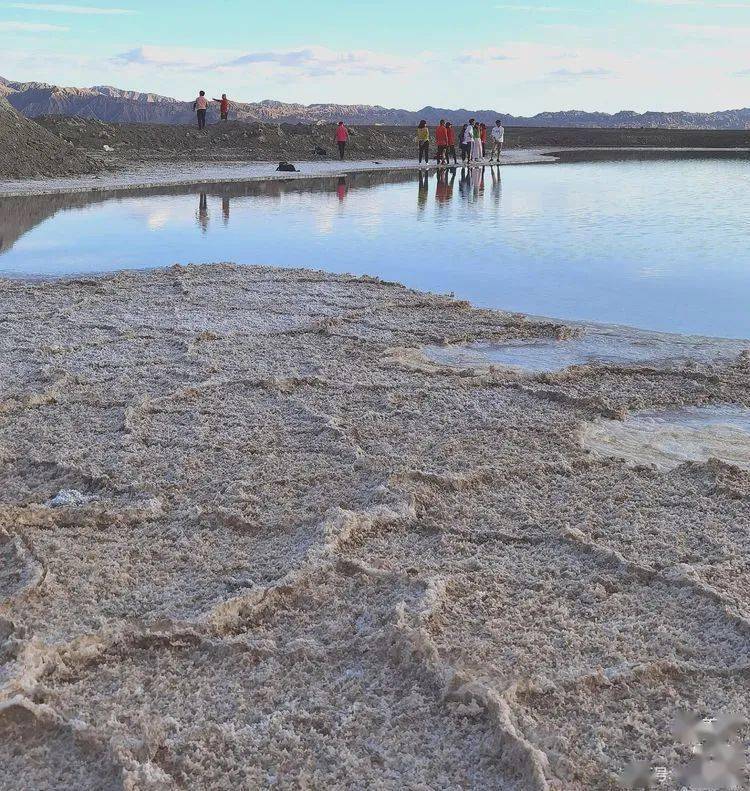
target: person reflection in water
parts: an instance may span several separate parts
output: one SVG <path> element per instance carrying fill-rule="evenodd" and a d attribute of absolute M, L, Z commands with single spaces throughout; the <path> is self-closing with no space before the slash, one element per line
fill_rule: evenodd
<path fill-rule="evenodd" d="M 502 195 L 502 186 L 500 170 L 500 166 L 489 167 L 492 180 L 491 194 L 495 205 L 500 206 Z"/>
<path fill-rule="evenodd" d="M 229 196 L 225 195 L 222 198 L 222 214 L 225 226 L 228 226 L 230 215 L 230 200 Z"/>
<path fill-rule="evenodd" d="M 197 221 L 203 233 L 207 233 L 209 222 L 208 206 L 207 197 L 207 193 L 201 192 L 199 196 L 199 203 L 197 215 Z"/>
<path fill-rule="evenodd" d="M 461 197 L 468 200 L 471 196 L 471 177 L 470 179 L 471 170 L 461 167 L 461 174 L 459 182 L 459 193 Z"/>
<path fill-rule="evenodd" d="M 436 173 L 436 179 L 437 183 L 435 197 L 437 206 L 443 206 L 449 203 L 452 198 L 453 185 L 455 180 L 456 172 L 456 168 L 449 169 L 439 169 Z"/>
<path fill-rule="evenodd" d="M 419 182 L 417 203 L 420 211 L 424 210 L 428 197 L 428 180 L 429 176 L 428 171 L 420 171 L 418 175 Z"/>
<path fill-rule="evenodd" d="M 472 189 L 473 187 L 472 196 L 473 200 L 476 201 L 483 196 L 484 190 L 484 167 L 472 169 Z"/>
<path fill-rule="evenodd" d="M 337 193 L 339 201 L 343 203 L 344 200 L 347 194 L 347 184 L 346 177 L 340 176 L 337 183 Z"/>

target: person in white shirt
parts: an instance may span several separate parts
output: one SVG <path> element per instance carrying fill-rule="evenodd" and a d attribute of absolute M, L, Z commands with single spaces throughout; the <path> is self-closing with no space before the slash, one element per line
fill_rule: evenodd
<path fill-rule="evenodd" d="M 193 105 L 193 107 L 197 114 L 198 126 L 199 130 L 205 129 L 206 123 L 206 116 L 208 105 L 208 100 L 205 94 L 205 91 L 201 90 Z"/>
<path fill-rule="evenodd" d="M 471 147 L 473 140 L 473 127 L 475 122 L 473 118 L 463 127 L 460 143 L 462 154 L 462 162 L 471 162 Z"/>
<path fill-rule="evenodd" d="M 493 143 L 490 161 L 491 163 L 495 159 L 499 164 L 504 142 L 504 128 L 500 119 L 497 119 L 495 125 L 491 131 L 492 143 Z"/>

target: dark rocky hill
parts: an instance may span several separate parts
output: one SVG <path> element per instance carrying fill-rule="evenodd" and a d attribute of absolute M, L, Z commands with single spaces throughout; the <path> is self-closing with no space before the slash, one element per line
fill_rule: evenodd
<path fill-rule="evenodd" d="M 71 144 L 22 115 L 10 106 L 6 99 L 0 96 L 0 149 L 3 153 L 0 157 L 0 179 L 10 179 L 25 178 L 43 175 L 52 176 L 73 175 L 101 170 L 101 166 Z"/>
<path fill-rule="evenodd" d="M 750 129 L 750 109 L 746 108 L 705 113 L 675 112 L 645 112 L 623 111 L 613 114 L 575 110 L 541 113 L 531 117 L 514 116 L 499 110 L 450 109 L 430 106 L 414 111 L 371 105 L 346 105 L 327 103 L 306 105 L 265 100 L 252 103 L 233 103 L 232 116 L 234 120 L 250 122 L 325 124 L 341 120 L 353 125 L 415 126 L 422 117 L 433 126 L 441 117 L 460 125 L 471 115 L 488 123 L 501 116 L 507 126 L 577 128 L 738 129 Z M 44 115 L 75 116 L 107 122 L 168 124 L 173 125 L 188 124 L 195 121 L 191 103 L 155 94 L 121 90 L 107 85 L 88 88 L 69 88 L 40 83 L 20 83 L 0 78 L 0 91 L 17 110 L 32 118 Z M 217 116 L 218 109 L 215 105 L 209 112 L 209 122 Z"/>

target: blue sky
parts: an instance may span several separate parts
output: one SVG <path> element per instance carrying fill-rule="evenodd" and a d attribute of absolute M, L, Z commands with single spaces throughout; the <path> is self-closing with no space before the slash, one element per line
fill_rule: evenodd
<path fill-rule="evenodd" d="M 167 0 L 86 0 L 80 3 L 0 2 L 1 74 L 6 78 L 82 86 L 105 84 L 189 99 L 201 88 L 214 95 L 224 92 L 244 102 L 273 97 L 282 101 L 364 103 L 416 109 L 425 105 L 495 109 L 515 115 L 562 109 L 604 110 L 716 110 L 750 105 L 750 0 L 485 0 L 481 2 L 378 0 L 283 0 L 256 3 L 249 0 L 227 0 L 218 4 Z"/>

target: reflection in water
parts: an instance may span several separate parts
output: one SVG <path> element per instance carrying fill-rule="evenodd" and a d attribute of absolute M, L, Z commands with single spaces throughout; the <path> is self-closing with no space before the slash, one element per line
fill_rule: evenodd
<path fill-rule="evenodd" d="M 473 168 L 471 172 L 472 184 L 472 198 L 474 202 L 476 202 L 483 197 L 484 191 L 484 175 L 485 167 Z"/>
<path fill-rule="evenodd" d="M 198 224 L 204 234 L 208 232 L 209 221 L 207 195 L 205 192 L 200 192 L 199 197 L 199 203 L 197 217 Z"/>
<path fill-rule="evenodd" d="M 490 172 L 492 181 L 491 194 L 493 199 L 493 203 L 498 207 L 501 205 L 502 197 L 502 184 L 501 179 L 500 166 L 490 166 Z"/>
<path fill-rule="evenodd" d="M 435 199 L 428 194 L 432 171 L 383 172 L 304 180 L 255 182 L 0 198 L 0 273 L 15 277 L 55 276 L 191 262 L 229 261 L 315 268 L 376 275 L 422 289 L 452 293 L 481 305 L 557 317 L 723 337 L 750 337 L 747 296 L 750 291 L 750 271 L 746 266 L 746 221 L 741 210 L 747 188 L 747 161 L 726 160 L 507 167 L 440 169 L 435 174 Z"/>
<path fill-rule="evenodd" d="M 436 178 L 437 182 L 436 191 L 436 203 L 441 207 L 447 204 L 452 200 L 453 192 L 453 188 L 456 176 L 456 168 L 444 168 L 436 170 Z"/>
<path fill-rule="evenodd" d="M 345 176 L 340 176 L 338 179 L 336 191 L 340 202 L 343 202 L 346 196 L 347 192 L 347 181 Z"/>
<path fill-rule="evenodd" d="M 418 178 L 418 187 L 417 204 L 420 211 L 424 210 L 426 206 L 428 197 L 429 184 L 428 180 L 429 176 L 428 171 L 419 171 Z"/>

